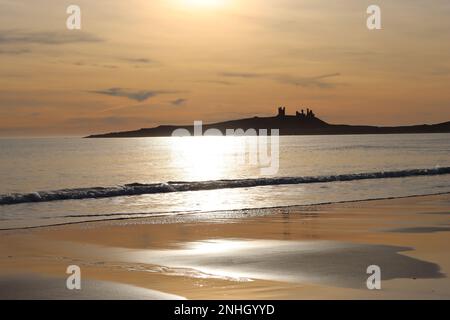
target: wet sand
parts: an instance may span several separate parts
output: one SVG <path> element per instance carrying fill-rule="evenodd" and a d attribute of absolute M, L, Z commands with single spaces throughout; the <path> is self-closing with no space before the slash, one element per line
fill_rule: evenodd
<path fill-rule="evenodd" d="M 141 219 L 88 223 L 76 225 L 0 232 L 0 285 L 9 290 L 0 290 L 0 298 L 41 298 L 38 288 L 52 287 L 49 298 L 105 298 L 158 299 L 184 297 L 191 299 L 444 299 L 450 299 L 450 282 L 447 276 L 450 271 L 449 228 L 450 194 L 300 207 L 205 213 Z M 82 270 L 82 279 L 97 289 L 77 296 L 65 288 L 66 267 L 70 265 L 79 265 Z M 381 266 L 382 290 L 368 290 L 366 268 L 371 265 Z M 139 288 L 154 290 L 138 292 Z"/>
<path fill-rule="evenodd" d="M 182 300 L 182 297 L 140 287 L 111 282 L 88 280 L 81 281 L 81 290 L 68 290 L 66 286 L 66 279 L 32 274 L 16 274 L 18 275 L 0 278 L 0 299 L 5 300 L 46 300 L 50 299 L 69 300 Z"/>

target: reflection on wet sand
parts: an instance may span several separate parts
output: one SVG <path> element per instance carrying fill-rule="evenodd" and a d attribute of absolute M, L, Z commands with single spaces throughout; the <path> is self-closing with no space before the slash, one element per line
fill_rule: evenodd
<path fill-rule="evenodd" d="M 242 279 L 258 279 L 280 281 L 315 283 L 354 288 L 365 288 L 368 275 L 366 271 L 368 266 L 376 264 L 381 267 L 383 280 L 388 280 L 402 278 L 417 279 L 444 278 L 438 265 L 406 256 L 400 253 L 413 248 L 383 245 L 374 245 L 356 244 L 326 241 L 230 240 L 211 240 L 188 243 L 180 249 L 166 250 L 145 250 L 126 253 L 126 259 L 136 262 L 162 265 L 174 268 L 182 268 L 198 270 L 205 274 L 227 278 Z"/>

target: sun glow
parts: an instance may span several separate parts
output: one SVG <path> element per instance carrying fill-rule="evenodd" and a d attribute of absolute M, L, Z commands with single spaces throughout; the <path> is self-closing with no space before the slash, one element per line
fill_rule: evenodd
<path fill-rule="evenodd" d="M 236 149 L 240 146 L 239 139 L 232 137 L 180 137 L 171 139 L 171 149 L 173 153 L 172 159 L 177 162 L 182 162 L 177 164 L 177 167 L 184 167 L 183 179 L 188 180 L 208 180 L 219 179 L 227 176 L 236 164 Z"/>
<path fill-rule="evenodd" d="M 203 8 L 216 8 L 224 6 L 227 0 L 182 0 L 182 2 L 186 5 L 184 6 Z"/>

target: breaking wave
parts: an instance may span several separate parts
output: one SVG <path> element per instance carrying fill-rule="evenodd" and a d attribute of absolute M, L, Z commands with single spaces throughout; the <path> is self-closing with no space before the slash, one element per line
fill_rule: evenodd
<path fill-rule="evenodd" d="M 245 188 L 263 186 L 285 185 L 347 181 L 394 178 L 421 176 L 428 176 L 450 174 L 450 167 L 439 167 L 441 168 L 418 169 L 365 173 L 314 176 L 263 178 L 224 180 L 200 181 L 191 182 L 175 181 L 164 183 L 143 184 L 139 183 L 128 184 L 120 186 L 68 189 L 49 191 L 42 191 L 30 193 L 17 193 L 0 195 L 0 205 L 8 205 L 25 203 L 67 200 L 92 199 L 164 193 L 237 188 Z"/>

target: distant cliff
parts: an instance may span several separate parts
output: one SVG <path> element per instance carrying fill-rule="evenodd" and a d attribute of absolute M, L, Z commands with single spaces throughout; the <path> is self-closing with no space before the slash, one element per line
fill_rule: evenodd
<path fill-rule="evenodd" d="M 307 113 L 297 111 L 296 115 L 285 115 L 285 108 L 279 108 L 277 116 L 271 117 L 256 117 L 229 121 L 203 125 L 203 132 L 210 129 L 217 129 L 224 135 L 228 129 L 234 130 L 241 129 L 245 131 L 252 129 L 258 130 L 263 129 L 279 129 L 280 135 L 338 135 L 361 134 L 401 134 L 424 133 L 450 133 L 450 121 L 444 123 L 429 125 L 425 124 L 421 125 L 405 126 L 384 127 L 357 125 L 350 125 L 330 124 L 316 117 L 312 110 L 307 109 Z M 143 137 L 167 137 L 172 136 L 173 132 L 178 129 L 186 129 L 194 136 L 194 125 L 181 126 L 163 125 L 152 128 L 144 128 L 139 130 L 92 135 L 85 138 L 120 138 Z"/>

